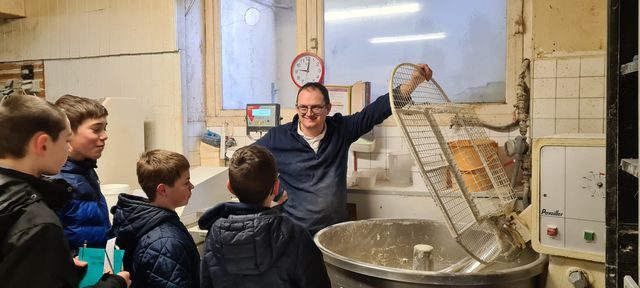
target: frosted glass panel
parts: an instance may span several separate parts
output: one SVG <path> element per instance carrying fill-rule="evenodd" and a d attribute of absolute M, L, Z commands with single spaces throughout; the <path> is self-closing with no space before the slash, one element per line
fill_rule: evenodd
<path fill-rule="evenodd" d="M 325 42 L 326 84 L 349 85 L 359 80 L 370 81 L 373 97 L 387 93 L 389 77 L 395 65 L 405 62 L 429 64 L 434 71 L 434 77 L 441 85 L 451 100 L 455 102 L 505 102 L 506 24 L 506 0 L 420 0 L 412 1 L 356 0 L 325 0 Z"/>
<path fill-rule="evenodd" d="M 287 107 L 292 107 L 295 102 L 296 88 L 290 79 L 289 70 L 290 61 L 296 56 L 296 17 L 295 0 L 262 0 L 258 1 L 244 0 L 220 0 L 221 42 L 221 58 L 223 109 L 245 109 L 247 103 L 279 103 Z"/>

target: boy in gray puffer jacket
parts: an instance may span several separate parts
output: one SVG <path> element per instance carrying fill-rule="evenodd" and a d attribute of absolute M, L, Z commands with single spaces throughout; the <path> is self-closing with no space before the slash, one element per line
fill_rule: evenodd
<path fill-rule="evenodd" d="M 208 231 L 201 267 L 201 287 L 331 287 L 321 253 L 314 243 L 307 230 L 280 213 L 280 207 L 269 208 L 278 190 L 277 170 L 274 158 L 268 150 L 258 145 L 252 145 L 238 149 L 230 161 L 228 190 L 239 198 L 241 203 L 222 203 L 208 210 L 199 220 L 200 228 Z"/>

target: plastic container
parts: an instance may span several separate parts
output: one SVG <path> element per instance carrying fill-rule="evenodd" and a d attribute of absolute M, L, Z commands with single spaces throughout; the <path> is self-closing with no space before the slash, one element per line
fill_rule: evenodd
<path fill-rule="evenodd" d="M 100 186 L 101 191 L 105 197 L 109 211 L 111 210 L 111 207 L 116 205 L 118 200 L 118 195 L 122 193 L 130 193 L 130 186 L 126 184 L 106 184 Z M 109 213 L 110 222 L 112 220 L 113 214 Z"/>
<path fill-rule="evenodd" d="M 412 174 L 411 170 L 413 163 L 413 159 L 408 152 L 395 151 L 388 153 L 389 169 L 388 174 L 388 178 L 390 185 L 403 187 L 412 185 Z"/>
<path fill-rule="evenodd" d="M 357 181 L 357 186 L 361 188 L 371 188 L 375 186 L 377 173 L 375 170 L 364 170 L 362 171 L 357 171 L 357 176 L 356 183 Z"/>

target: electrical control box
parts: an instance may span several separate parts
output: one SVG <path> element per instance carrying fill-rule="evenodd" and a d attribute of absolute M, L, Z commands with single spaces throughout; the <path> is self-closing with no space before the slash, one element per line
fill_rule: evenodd
<path fill-rule="evenodd" d="M 604 262 L 606 237 L 605 222 L 605 139 L 603 134 L 573 134 L 542 137 L 534 140 L 532 154 L 532 206 L 533 210 L 532 244 L 534 249 L 540 253 L 599 262 Z"/>

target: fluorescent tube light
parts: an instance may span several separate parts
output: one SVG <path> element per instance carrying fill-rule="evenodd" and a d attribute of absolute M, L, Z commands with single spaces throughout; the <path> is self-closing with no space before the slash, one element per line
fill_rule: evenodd
<path fill-rule="evenodd" d="M 387 43 L 402 42 L 412 41 L 429 40 L 446 38 L 446 33 L 442 32 L 436 33 L 423 34 L 411 35 L 405 35 L 399 36 L 383 37 L 369 38 L 369 42 L 373 44 Z"/>
<path fill-rule="evenodd" d="M 416 12 L 420 10 L 420 4 L 416 3 L 411 3 L 407 4 L 390 6 L 384 6 L 369 8 L 365 8 L 353 9 L 337 11 L 329 11 L 325 13 L 324 18 L 325 21 L 332 21 L 363 17 L 376 16 L 396 14 L 409 13 Z"/>

